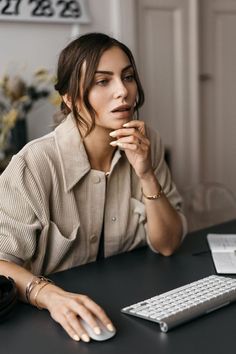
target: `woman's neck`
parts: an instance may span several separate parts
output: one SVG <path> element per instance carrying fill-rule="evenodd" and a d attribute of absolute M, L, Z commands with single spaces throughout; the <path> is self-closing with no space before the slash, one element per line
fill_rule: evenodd
<path fill-rule="evenodd" d="M 92 132 L 84 139 L 84 144 L 90 163 L 92 169 L 108 172 L 110 171 L 111 162 L 116 148 L 111 146 L 110 143 L 113 139 L 109 135 L 110 130 L 106 129 L 96 126 Z"/>

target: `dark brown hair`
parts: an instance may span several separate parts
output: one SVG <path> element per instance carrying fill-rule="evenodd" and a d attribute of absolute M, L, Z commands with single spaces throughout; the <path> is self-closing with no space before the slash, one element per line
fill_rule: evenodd
<path fill-rule="evenodd" d="M 131 52 L 127 46 L 115 39 L 103 33 L 88 33 L 74 40 L 62 50 L 58 60 L 57 77 L 57 81 L 55 88 L 61 96 L 67 94 L 71 101 L 71 110 L 63 101 L 61 105 L 61 110 L 65 117 L 67 115 L 72 111 L 73 115 L 78 121 L 79 126 L 85 128 L 85 136 L 91 132 L 95 125 L 95 111 L 89 102 L 88 95 L 94 81 L 94 76 L 101 57 L 104 52 L 114 46 L 118 47 L 125 52 L 129 59 L 134 71 L 134 76 L 137 86 L 138 95 L 135 110 L 136 112 L 144 104 L 144 94 L 137 70 L 134 58 Z M 91 121 L 89 122 L 80 115 L 77 109 L 77 103 L 79 98 L 83 99 L 84 104 L 91 116 Z M 86 68 L 83 80 L 83 97 L 81 97 L 81 79 L 83 63 L 86 63 Z"/>

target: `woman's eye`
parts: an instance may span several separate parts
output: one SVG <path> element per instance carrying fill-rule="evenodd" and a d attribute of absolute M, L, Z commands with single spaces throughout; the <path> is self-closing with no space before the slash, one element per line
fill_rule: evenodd
<path fill-rule="evenodd" d="M 132 82 L 134 79 L 134 75 L 128 74 L 130 75 L 126 75 L 124 78 L 124 80 L 128 82 Z"/>
<path fill-rule="evenodd" d="M 103 79 L 96 81 L 96 85 L 101 86 L 106 86 L 108 84 L 108 80 L 106 79 Z"/>

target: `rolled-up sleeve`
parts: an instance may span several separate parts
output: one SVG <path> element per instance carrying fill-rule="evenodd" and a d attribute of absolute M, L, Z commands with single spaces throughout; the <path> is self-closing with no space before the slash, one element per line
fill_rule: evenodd
<path fill-rule="evenodd" d="M 0 259 L 2 260 L 11 261 L 21 265 L 25 263 L 32 258 L 35 252 L 37 244 L 37 231 L 41 231 L 40 212 L 40 208 L 41 200 L 39 190 L 32 174 L 26 165 L 23 158 L 19 156 L 15 156 L 5 171 L 0 177 Z"/>

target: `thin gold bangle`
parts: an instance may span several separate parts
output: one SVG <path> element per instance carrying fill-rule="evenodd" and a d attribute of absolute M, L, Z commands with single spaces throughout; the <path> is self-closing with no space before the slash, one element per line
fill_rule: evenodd
<path fill-rule="evenodd" d="M 42 310 L 42 308 L 38 305 L 37 301 L 37 297 L 42 289 L 48 285 L 53 283 L 49 282 L 45 282 L 37 291 L 34 296 L 34 302 L 36 307 L 40 310 Z"/>
<path fill-rule="evenodd" d="M 142 193 L 143 195 L 146 199 L 151 200 L 156 200 L 160 198 L 161 198 L 161 197 L 164 193 L 163 189 L 161 188 L 159 192 L 157 194 L 151 195 L 146 195 L 143 191 L 142 189 Z"/>
<path fill-rule="evenodd" d="M 46 278 L 43 276 L 34 276 L 28 284 L 27 284 L 25 292 L 25 296 L 28 303 L 31 303 L 30 298 L 31 293 L 35 287 L 43 282 L 53 283 L 52 282 L 50 279 Z"/>
<path fill-rule="evenodd" d="M 25 294 L 26 299 L 28 303 L 32 303 L 30 301 L 30 295 L 35 286 L 36 286 L 42 282 L 42 278 L 37 276 L 34 276 L 28 284 L 27 283 Z"/>

